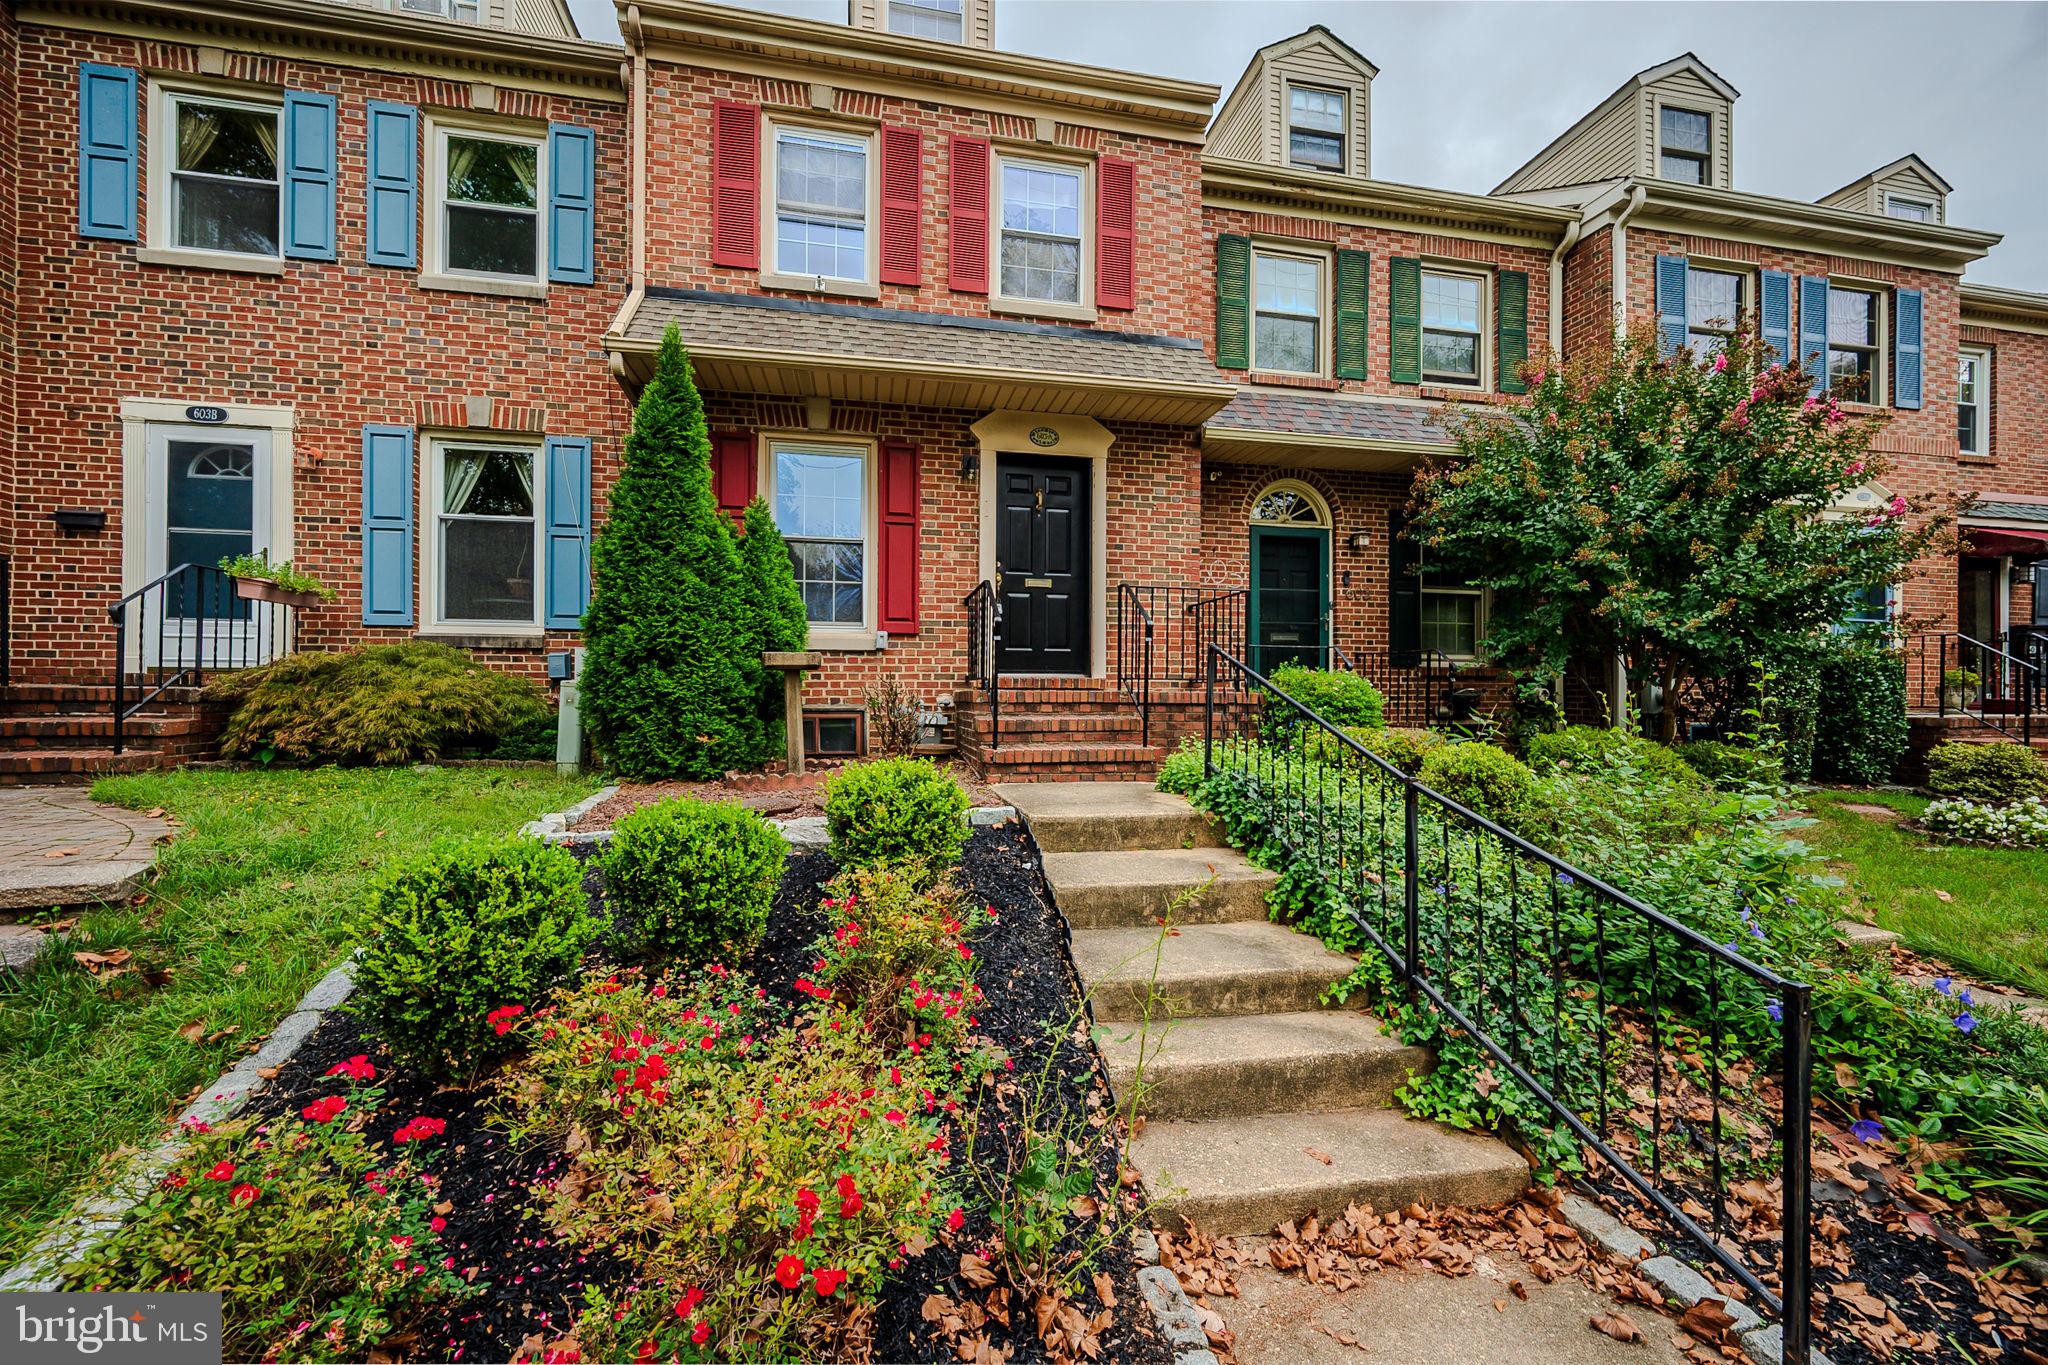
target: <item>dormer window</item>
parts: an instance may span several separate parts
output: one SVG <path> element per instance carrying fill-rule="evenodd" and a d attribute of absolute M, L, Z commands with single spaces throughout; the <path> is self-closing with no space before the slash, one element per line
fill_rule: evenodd
<path fill-rule="evenodd" d="M 1288 85 L 1289 108 L 1288 131 L 1290 164 L 1299 167 L 1343 173 L 1346 168 L 1345 146 L 1346 98 L 1344 91 L 1297 85 Z"/>
<path fill-rule="evenodd" d="M 1887 194 L 1885 198 L 1886 215 L 1896 219 L 1919 222 L 1936 222 L 1935 206 L 1929 201 Z"/>
<path fill-rule="evenodd" d="M 887 0 L 887 24 L 890 32 L 910 36 L 960 43 L 964 41 L 964 23 L 963 0 Z"/>
<path fill-rule="evenodd" d="M 477 24 L 481 22 L 479 0 L 390 0 L 391 8 L 402 13 L 448 18 L 464 23 Z"/>
<path fill-rule="evenodd" d="M 1711 183 L 1711 155 L 1710 150 L 1711 114 L 1669 106 L 1663 106 L 1659 115 L 1659 173 L 1661 178 L 1677 182 L 1704 185 Z"/>

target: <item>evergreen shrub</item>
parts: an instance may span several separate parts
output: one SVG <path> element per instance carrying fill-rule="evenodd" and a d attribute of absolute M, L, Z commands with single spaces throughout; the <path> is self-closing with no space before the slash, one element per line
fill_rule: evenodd
<path fill-rule="evenodd" d="M 1936 745 L 1927 755 L 1927 789 L 1937 795 L 1985 801 L 2014 801 L 2037 795 L 2048 796 L 2048 765 L 2025 746 L 2007 742 L 1949 742 Z"/>
<path fill-rule="evenodd" d="M 620 819 L 602 861 L 612 942 L 621 953 L 689 964 L 736 959 L 750 951 L 762 937 L 780 880 L 786 852 L 785 840 L 755 811 L 735 805 L 682 798 L 641 806 Z"/>
<path fill-rule="evenodd" d="M 958 863 L 971 832 L 966 816 L 968 797 L 952 777 L 924 759 L 893 758 L 846 765 L 826 783 L 826 814 L 830 853 L 843 869 L 891 864 L 909 868 L 914 879 L 928 885 Z"/>
<path fill-rule="evenodd" d="M 1446 743 L 1430 750 L 1423 758 L 1417 776 L 1422 785 L 1510 828 L 1519 828 L 1536 791 L 1536 777 L 1529 767 L 1504 750 L 1485 742 Z"/>

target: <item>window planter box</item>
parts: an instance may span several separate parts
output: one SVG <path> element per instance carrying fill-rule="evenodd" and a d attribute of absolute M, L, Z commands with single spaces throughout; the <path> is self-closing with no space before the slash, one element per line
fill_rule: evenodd
<path fill-rule="evenodd" d="M 325 600 L 318 592 L 287 590 L 269 579 L 235 576 L 233 580 L 237 599 L 269 602 L 301 609 L 307 609 L 322 605 Z"/>

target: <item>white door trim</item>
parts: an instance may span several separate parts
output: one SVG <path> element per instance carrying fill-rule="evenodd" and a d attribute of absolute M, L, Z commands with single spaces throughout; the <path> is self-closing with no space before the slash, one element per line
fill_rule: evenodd
<path fill-rule="evenodd" d="M 992 580 L 995 566 L 996 506 L 996 465 L 1000 454 L 1043 455 L 1090 461 L 1091 478 L 1091 570 L 1094 586 L 1090 601 L 1091 661 L 1088 677 L 1107 677 L 1107 605 L 1115 586 L 1107 581 L 1108 502 L 1107 462 L 1114 435 L 1097 420 L 1083 416 L 996 411 L 973 423 L 970 428 L 979 443 L 979 514 L 978 581 Z"/>

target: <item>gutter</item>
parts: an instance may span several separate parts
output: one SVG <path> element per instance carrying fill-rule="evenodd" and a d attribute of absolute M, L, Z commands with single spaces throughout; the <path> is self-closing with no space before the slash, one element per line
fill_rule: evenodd
<path fill-rule="evenodd" d="M 1563 238 L 1551 254 L 1549 268 L 1549 345 L 1553 356 L 1561 356 L 1563 345 L 1563 259 L 1580 239 L 1583 227 L 1583 218 L 1575 219 L 1567 225 Z"/>
<path fill-rule="evenodd" d="M 1639 183 L 1632 187 L 1627 204 L 1616 215 L 1612 224 L 1612 324 L 1617 340 L 1627 335 L 1627 224 L 1643 206 L 1648 197 L 1648 188 Z"/>

